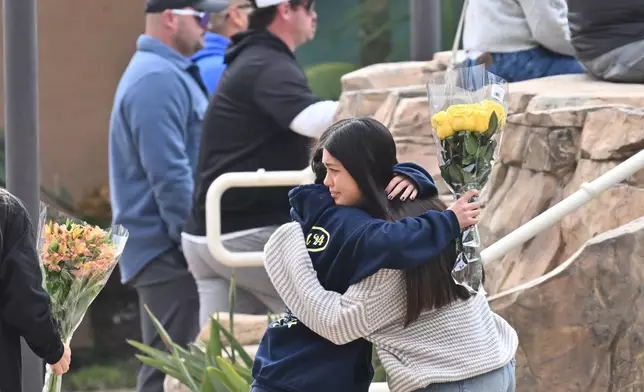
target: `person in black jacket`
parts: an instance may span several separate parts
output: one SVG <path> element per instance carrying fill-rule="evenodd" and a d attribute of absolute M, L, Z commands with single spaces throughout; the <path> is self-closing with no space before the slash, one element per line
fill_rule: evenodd
<path fill-rule="evenodd" d="M 571 34 L 571 41 L 577 57 L 585 67 L 588 73 L 599 79 L 614 82 L 637 83 L 644 83 L 644 2 L 633 0 L 616 0 L 612 1 L 596 0 L 568 0 L 568 17 Z"/>
<path fill-rule="evenodd" d="M 311 145 L 332 122 L 339 102 L 321 100 L 312 93 L 305 73 L 295 57 L 294 50 L 314 38 L 317 25 L 316 0 L 252 0 L 253 8 L 249 18 L 249 29 L 233 36 L 225 55 L 226 68 L 206 112 L 195 179 L 192 209 L 182 233 L 182 248 L 191 273 L 195 278 L 199 292 L 200 306 L 200 322 L 203 326 L 211 313 L 228 311 L 229 283 L 233 271 L 211 255 L 206 244 L 206 194 L 213 181 L 223 174 L 234 172 L 252 172 L 261 169 L 268 171 L 295 171 L 307 168 Z M 234 188 L 226 191 L 221 200 L 221 239 L 227 249 L 234 251 L 262 251 L 265 243 L 276 228 L 289 220 L 288 192 L 291 186 L 280 187 Z M 254 314 L 281 313 L 285 308 L 262 266 L 235 270 L 237 294 L 235 310 L 240 313 Z"/>
<path fill-rule="evenodd" d="M 68 371 L 71 359 L 71 351 L 68 345 L 63 344 L 51 314 L 49 297 L 42 285 L 42 277 L 36 245 L 36 238 L 28 212 L 19 200 L 0 187 L 0 392 L 22 392 L 21 373 L 21 350 L 20 337 L 23 337 L 33 352 L 50 364 L 53 372 L 60 375 Z"/>

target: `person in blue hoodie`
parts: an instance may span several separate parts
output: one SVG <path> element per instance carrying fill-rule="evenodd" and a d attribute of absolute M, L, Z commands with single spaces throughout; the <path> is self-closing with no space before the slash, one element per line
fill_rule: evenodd
<path fill-rule="evenodd" d="M 224 54 L 230 42 L 230 37 L 240 32 L 247 30 L 249 21 L 248 14 L 252 9 L 252 4 L 247 0 L 228 0 L 229 6 L 225 11 L 211 14 L 210 30 L 205 33 L 205 47 L 193 55 L 192 59 L 199 68 L 201 76 L 208 91 L 209 95 L 213 94 L 226 67 L 224 60 Z"/>
<path fill-rule="evenodd" d="M 289 194 L 292 219 L 300 223 L 306 238 L 306 244 L 321 285 L 327 290 L 343 293 L 352 285 L 384 268 L 395 269 L 409 269 L 417 267 L 438 255 L 461 234 L 461 229 L 476 224 L 481 204 L 468 201 L 478 193 L 470 190 L 445 211 L 429 211 L 419 216 L 388 222 L 388 195 L 392 194 L 390 182 L 394 174 L 403 174 L 418 184 L 418 197 L 437 196 L 437 189 L 430 175 L 418 165 L 408 163 L 397 164 L 395 143 L 389 130 L 374 119 L 363 117 L 340 121 L 329 128 L 321 137 L 313 153 L 311 165 L 316 177 L 315 184 L 296 187 Z M 374 373 L 371 364 L 372 344 L 362 338 L 344 345 L 336 345 L 313 332 L 289 312 L 283 318 L 270 325 L 260 343 L 252 370 L 254 392 L 295 392 L 304 391 L 367 392 Z M 406 191 L 400 199 L 415 198 L 414 194 Z"/>

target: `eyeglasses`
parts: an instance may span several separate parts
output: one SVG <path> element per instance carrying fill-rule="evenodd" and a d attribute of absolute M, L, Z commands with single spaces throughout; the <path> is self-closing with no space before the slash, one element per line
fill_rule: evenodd
<path fill-rule="evenodd" d="M 177 15 L 186 15 L 195 17 L 198 23 L 202 28 L 207 29 L 209 25 L 210 21 L 210 12 L 202 12 L 194 10 L 178 9 L 174 9 L 170 12 Z"/>

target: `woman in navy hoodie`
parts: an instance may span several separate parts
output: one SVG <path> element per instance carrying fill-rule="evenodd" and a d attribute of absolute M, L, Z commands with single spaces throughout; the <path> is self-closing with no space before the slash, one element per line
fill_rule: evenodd
<path fill-rule="evenodd" d="M 480 204 L 467 202 L 477 193 L 471 190 L 445 211 L 428 211 L 418 217 L 411 217 L 392 222 L 384 219 L 389 216 L 387 195 L 392 189 L 385 189 L 396 174 L 404 174 L 417 184 L 420 197 L 437 196 L 437 190 L 429 174 L 415 164 L 397 164 L 395 143 L 388 129 L 374 119 L 364 117 L 340 121 L 329 128 L 321 137 L 314 151 L 311 165 L 316 176 L 315 184 L 296 187 L 290 193 L 291 217 L 299 223 L 306 238 L 307 248 L 320 282 L 325 289 L 343 293 L 352 285 L 384 268 L 403 270 L 417 267 L 438 255 L 460 235 L 461 229 L 476 224 Z M 315 392 L 319 391 L 350 392 L 367 392 L 374 373 L 371 364 L 372 344 L 361 338 L 345 345 L 336 345 L 313 332 L 288 312 L 284 318 L 271 324 L 260 343 L 252 371 L 254 379 L 253 392 Z"/>

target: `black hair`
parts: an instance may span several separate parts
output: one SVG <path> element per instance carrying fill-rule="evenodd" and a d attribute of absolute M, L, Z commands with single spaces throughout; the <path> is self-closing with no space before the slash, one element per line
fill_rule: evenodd
<path fill-rule="evenodd" d="M 388 202 L 385 192 L 386 187 L 393 177 L 393 168 L 397 163 L 395 142 L 390 132 L 383 124 L 369 117 L 359 117 L 339 121 L 331 126 L 323 133 L 313 151 L 311 166 L 315 174 L 315 183 L 322 184 L 326 175 L 326 169 L 322 163 L 322 152 L 325 148 L 332 156 L 339 160 L 356 182 L 362 194 L 361 204 L 358 206 L 377 218 L 386 219 L 388 215 Z"/>
<path fill-rule="evenodd" d="M 311 164 L 316 184 L 323 184 L 327 171 L 322 161 L 323 149 L 327 151 L 340 162 L 353 178 L 362 194 L 360 207 L 376 218 L 392 220 L 418 216 L 429 210 L 442 211 L 447 210 L 447 205 L 437 197 L 404 201 L 397 199 L 390 201 L 386 198 L 385 189 L 393 176 L 393 168 L 397 163 L 395 142 L 390 132 L 383 124 L 369 117 L 358 117 L 339 121 L 332 125 L 322 134 L 313 150 Z M 437 256 L 418 267 L 405 271 L 405 281 L 407 293 L 407 309 L 404 323 L 405 327 L 417 319 L 423 311 L 440 308 L 458 299 L 467 299 L 471 296 L 467 289 L 455 283 L 450 273 L 457 258 L 456 244 L 454 240 Z"/>
<path fill-rule="evenodd" d="M 456 261 L 457 255 L 456 241 L 452 241 L 440 254 L 415 268 L 404 271 L 407 300 L 404 324 L 405 327 L 417 320 L 423 311 L 441 308 L 457 300 L 468 300 L 471 296 L 470 292 L 464 287 L 456 284 L 451 276 L 451 272 Z M 416 217 L 430 210 L 437 211 L 444 211 L 449 207 L 436 196 L 430 198 L 413 200 L 402 202 L 396 199 L 390 202 L 391 219 L 401 219 L 407 217 Z M 486 277 L 483 273 L 483 282 Z"/>

